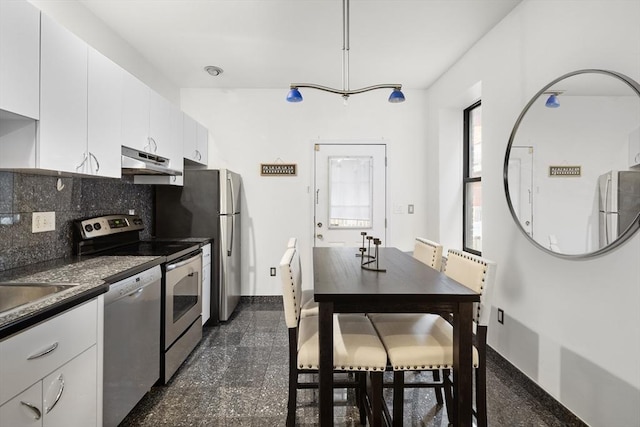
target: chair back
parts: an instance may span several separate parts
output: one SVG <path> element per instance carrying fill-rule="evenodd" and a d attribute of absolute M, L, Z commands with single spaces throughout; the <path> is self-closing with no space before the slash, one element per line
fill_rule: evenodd
<path fill-rule="evenodd" d="M 497 263 L 467 252 L 451 249 L 449 249 L 446 264 L 443 272 L 449 277 L 466 286 L 481 295 L 481 302 L 475 306 L 475 311 L 474 320 L 479 324 L 487 289 L 494 283 Z"/>
<path fill-rule="evenodd" d="M 297 239 L 296 237 L 292 237 L 288 240 L 287 247 L 288 248 L 296 248 L 297 246 Z"/>
<path fill-rule="evenodd" d="M 415 241 L 413 256 L 425 264 L 439 271 L 441 270 L 442 256 L 443 246 L 437 243 L 423 238 L 417 237 Z"/>
<path fill-rule="evenodd" d="M 298 251 L 294 248 L 288 248 L 282 258 L 279 265 L 282 284 L 283 300 L 285 319 L 286 324 L 288 328 L 297 328 L 300 316 L 302 292 L 301 266 Z"/>

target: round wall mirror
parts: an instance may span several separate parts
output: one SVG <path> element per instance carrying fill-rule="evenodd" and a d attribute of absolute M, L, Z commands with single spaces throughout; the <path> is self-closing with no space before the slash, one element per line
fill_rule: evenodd
<path fill-rule="evenodd" d="M 514 125 L 506 151 L 503 174 L 506 197 L 512 216 L 526 237 L 541 249 L 558 256 L 568 258 L 583 258 L 603 254 L 624 242 L 640 228 L 640 84 L 619 73 L 602 70 L 579 70 L 560 77 L 541 89 L 527 104 Z"/>

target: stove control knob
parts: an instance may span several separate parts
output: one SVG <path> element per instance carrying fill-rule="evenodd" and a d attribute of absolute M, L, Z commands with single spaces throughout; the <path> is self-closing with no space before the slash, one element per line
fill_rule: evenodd
<path fill-rule="evenodd" d="M 90 232 L 93 231 L 93 226 L 90 224 L 86 224 L 84 227 L 84 228 L 86 232 Z"/>
<path fill-rule="evenodd" d="M 96 230 L 100 230 L 101 228 L 101 227 L 100 223 L 97 222 L 93 224 L 94 229 Z"/>

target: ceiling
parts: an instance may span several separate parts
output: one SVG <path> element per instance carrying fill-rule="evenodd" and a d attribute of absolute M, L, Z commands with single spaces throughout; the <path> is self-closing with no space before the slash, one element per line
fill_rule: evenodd
<path fill-rule="evenodd" d="M 342 88 L 342 2 L 338 0 L 79 0 L 94 14 L 128 43 L 177 87 L 262 88 L 286 88 L 291 83 L 313 83 L 338 88 Z M 514 8 L 521 0 L 352 0 L 350 6 L 350 88 L 354 89 L 375 84 L 400 83 L 405 88 L 427 88 L 476 42 Z M 208 65 L 215 65 L 224 69 L 224 73 L 213 78 L 202 69 Z"/>

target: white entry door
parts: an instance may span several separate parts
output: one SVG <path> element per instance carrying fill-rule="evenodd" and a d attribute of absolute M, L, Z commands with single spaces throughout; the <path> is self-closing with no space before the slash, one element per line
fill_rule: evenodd
<path fill-rule="evenodd" d="M 362 232 L 381 240 L 383 247 L 386 243 L 386 144 L 315 144 L 315 173 L 314 246 L 337 246 L 358 247 L 362 245 Z"/>
<path fill-rule="evenodd" d="M 519 220 L 522 227 L 529 235 L 533 237 L 533 147 L 529 146 L 512 146 L 509 158 L 508 176 L 509 190 L 509 196 L 514 210 Z"/>

